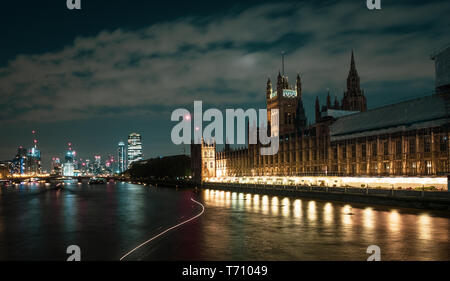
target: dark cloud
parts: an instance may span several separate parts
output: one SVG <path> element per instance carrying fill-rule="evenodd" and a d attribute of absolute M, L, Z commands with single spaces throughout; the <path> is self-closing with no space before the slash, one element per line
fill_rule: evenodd
<path fill-rule="evenodd" d="M 19 100 L 27 100 L 28 107 L 18 116 L 2 115 L 3 120 L 9 116 L 17 120 L 35 120 L 37 115 L 41 121 L 95 117 L 95 107 L 116 109 L 117 114 L 130 111 L 137 106 L 182 106 L 193 101 L 194 97 L 214 105 L 226 103 L 244 103 L 252 101 L 258 92 L 263 93 L 265 76 L 273 76 L 280 67 L 278 52 L 287 49 L 287 71 L 293 76 L 297 71 L 302 72 L 306 95 L 316 93 L 326 88 L 343 89 L 350 49 L 355 48 L 358 66 L 363 81 L 415 81 L 429 78 L 433 75 L 432 64 L 427 57 L 431 50 L 443 44 L 446 38 L 434 38 L 448 29 L 448 19 L 442 15 L 448 14 L 450 7 L 437 3 L 426 3 L 414 6 L 404 5 L 384 5 L 382 12 L 372 12 L 352 2 L 336 2 L 329 5 L 268 4 L 252 7 L 237 14 L 209 18 L 199 24 L 199 18 L 185 18 L 158 24 L 134 31 L 121 30 L 104 31 L 95 36 L 76 38 L 73 44 L 59 51 L 34 55 L 20 55 L 8 65 L 0 70 L 0 82 L 2 95 L 6 96 L 6 107 L 21 108 Z"/>

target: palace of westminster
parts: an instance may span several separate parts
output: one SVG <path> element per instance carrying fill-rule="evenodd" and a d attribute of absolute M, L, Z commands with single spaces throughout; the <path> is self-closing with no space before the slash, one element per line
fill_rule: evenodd
<path fill-rule="evenodd" d="M 333 102 L 329 94 L 325 104 L 321 106 L 317 97 L 315 103 L 315 123 L 308 126 L 302 99 L 302 80 L 297 74 L 295 87 L 289 85 L 287 77 L 283 73 L 278 75 L 275 90 L 269 78 L 267 82 L 266 95 L 268 118 L 268 131 L 272 133 L 270 127 L 271 109 L 279 109 L 279 125 L 277 129 L 279 136 L 279 149 L 276 155 L 260 155 L 261 144 L 250 144 L 244 148 L 231 148 L 226 144 L 223 151 L 217 152 L 215 143 L 191 144 L 191 155 L 193 178 L 200 181 L 210 177 L 300 176 L 367 176 L 371 177 L 414 176 L 445 176 L 449 174 L 450 147 L 449 140 L 450 85 L 449 81 L 450 55 L 450 47 L 433 56 L 436 68 L 436 92 L 432 95 L 368 110 L 366 98 L 360 86 L 360 79 L 356 67 L 353 51 L 344 95 L 340 104 L 336 97 Z"/>

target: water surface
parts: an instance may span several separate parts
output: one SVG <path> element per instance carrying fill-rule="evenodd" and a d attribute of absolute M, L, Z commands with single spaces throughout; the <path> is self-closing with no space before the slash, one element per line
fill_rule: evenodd
<path fill-rule="evenodd" d="M 382 260 L 449 260 L 450 246 L 449 236 L 450 220 L 448 214 L 428 211 L 332 202 L 316 200 L 209 190 L 177 190 L 122 183 L 113 183 L 94 185 L 71 183 L 62 190 L 55 190 L 53 185 L 48 186 L 35 184 L 1 188 L 0 193 L 0 260 L 67 260 L 66 248 L 70 245 L 77 245 L 81 248 L 83 260 L 117 260 L 136 246 L 169 228 L 198 214 L 203 208 L 189 199 L 196 199 L 204 205 L 205 211 L 201 217 L 161 236 L 130 254 L 126 259 L 135 260 L 367 260 L 366 248 L 371 245 L 380 246 Z"/>

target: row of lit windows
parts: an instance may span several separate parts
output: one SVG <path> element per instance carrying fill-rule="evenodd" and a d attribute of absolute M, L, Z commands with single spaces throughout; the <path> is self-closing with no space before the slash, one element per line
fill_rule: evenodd
<path fill-rule="evenodd" d="M 297 153 L 296 152 L 280 153 L 278 155 L 268 156 L 260 156 L 256 157 L 256 165 L 266 165 L 270 163 L 278 163 L 278 159 L 281 162 L 285 162 L 285 158 L 288 163 L 297 162 Z M 362 158 L 366 158 L 369 153 L 372 156 L 378 156 L 378 142 L 372 142 L 369 144 L 370 150 L 369 152 L 365 143 L 360 145 L 360 149 Z M 440 152 L 448 152 L 448 137 L 444 135 L 442 136 L 437 136 L 437 142 L 435 149 L 439 149 Z M 300 150 L 298 156 L 301 161 L 317 160 L 317 150 L 311 150 L 312 152 Z M 425 153 L 431 152 L 431 136 L 425 136 L 419 138 L 419 144 Z M 411 157 L 417 152 L 416 145 L 417 147 L 417 141 L 415 137 L 413 137 L 406 140 L 408 151 Z M 402 140 L 393 140 L 394 155 L 399 156 L 403 153 Z M 389 154 L 389 141 L 382 141 L 381 146 L 383 155 L 388 156 Z M 343 145 L 341 148 L 340 154 L 343 159 L 347 159 L 347 146 Z M 328 159 L 328 149 L 324 149 L 324 151 L 319 150 L 320 159 Z M 351 158 L 356 158 L 356 144 L 352 144 L 350 147 Z M 335 145 L 332 149 L 332 155 L 333 159 L 338 159 L 338 149 Z M 213 151 L 204 151 L 204 157 L 214 157 Z M 389 170 L 392 168 L 387 166 L 384 170 Z M 249 158 L 249 162 L 253 163 L 252 158 Z M 376 166 L 372 169 L 377 169 Z M 413 167 L 408 169 L 414 169 Z"/>
<path fill-rule="evenodd" d="M 448 138 L 445 136 L 440 136 L 439 141 L 439 148 L 438 146 L 440 152 L 446 152 L 448 149 Z M 423 145 L 423 152 L 431 152 L 431 136 L 425 136 L 421 142 Z M 408 147 L 408 153 L 412 154 L 417 152 L 416 138 L 412 138 L 407 141 Z M 395 149 L 394 154 L 399 155 L 403 153 L 402 148 L 402 140 L 395 140 Z M 371 144 L 371 156 L 378 156 L 378 145 L 376 141 Z M 389 155 L 389 142 L 387 141 L 382 142 L 383 154 L 385 156 Z M 367 149 L 366 144 L 361 144 L 361 155 L 363 158 L 367 157 Z M 356 145 L 351 145 L 351 157 L 356 159 Z M 341 156 L 345 159 L 347 156 L 347 146 L 342 146 Z M 337 149 L 335 146 L 333 149 L 333 158 L 336 159 L 338 158 L 337 153 Z"/>
<path fill-rule="evenodd" d="M 406 163 L 405 170 L 403 172 L 403 166 L 401 161 L 394 162 L 393 167 L 389 162 L 381 163 L 379 166 L 377 162 L 373 162 L 369 164 L 363 163 L 358 166 L 356 164 L 348 165 L 333 165 L 326 170 L 329 174 L 336 173 L 367 175 L 372 174 L 396 174 L 400 175 L 405 174 L 422 174 L 431 175 L 435 173 L 448 173 L 449 171 L 448 160 L 437 161 L 435 166 L 431 161 L 426 160 L 422 162 L 410 161 Z M 304 166 L 297 169 L 288 167 L 278 169 L 278 166 L 272 169 L 268 172 L 263 172 L 269 175 L 276 175 L 291 174 L 297 172 L 323 172 L 322 167 L 315 165 L 313 166 Z M 241 174 L 245 174 L 246 169 L 242 167 L 232 169 L 228 168 L 228 172 Z M 259 175 L 262 173 L 263 169 L 257 169 Z M 436 171 L 432 171 L 434 167 Z"/>

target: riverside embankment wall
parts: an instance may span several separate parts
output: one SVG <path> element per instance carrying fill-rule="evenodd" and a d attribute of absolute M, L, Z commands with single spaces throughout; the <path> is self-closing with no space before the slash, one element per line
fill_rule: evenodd
<path fill-rule="evenodd" d="M 254 193 L 281 196 L 314 198 L 314 199 L 356 203 L 373 204 L 413 208 L 450 211 L 450 192 L 446 191 L 425 191 L 407 190 L 385 189 L 328 187 L 312 186 L 291 186 L 247 184 L 202 182 L 201 187 L 205 189 L 213 189 L 237 192 Z"/>

